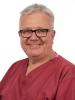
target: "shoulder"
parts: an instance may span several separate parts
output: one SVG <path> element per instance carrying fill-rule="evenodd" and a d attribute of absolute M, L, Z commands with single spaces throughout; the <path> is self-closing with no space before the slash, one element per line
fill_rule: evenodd
<path fill-rule="evenodd" d="M 0 92 L 1 90 L 1 89 L 9 83 L 13 78 L 19 74 L 23 66 L 28 62 L 28 58 L 27 58 L 25 59 L 24 59 L 14 62 L 10 67 L 4 76 L 0 84 Z"/>
<path fill-rule="evenodd" d="M 60 78 L 62 79 L 67 77 L 73 79 L 73 76 L 75 79 L 75 65 L 63 57 L 59 55 L 56 63 L 57 63 L 58 67 L 57 65 L 57 69 L 58 71 L 57 72 Z"/>
<path fill-rule="evenodd" d="M 59 67 L 61 66 L 61 68 L 74 69 L 75 67 L 75 65 L 63 57 L 59 55 L 58 56 L 56 63 L 60 66 Z"/>
<path fill-rule="evenodd" d="M 9 75 L 10 74 L 11 74 L 17 70 L 22 68 L 21 67 L 27 63 L 28 59 L 28 58 L 20 60 L 19 60 L 13 63 L 10 67 L 6 73 L 4 77 Z"/>
<path fill-rule="evenodd" d="M 21 66 L 26 64 L 28 62 L 28 58 L 20 60 L 19 60 L 13 63 L 9 69 L 8 71 L 12 69 L 20 68 Z"/>

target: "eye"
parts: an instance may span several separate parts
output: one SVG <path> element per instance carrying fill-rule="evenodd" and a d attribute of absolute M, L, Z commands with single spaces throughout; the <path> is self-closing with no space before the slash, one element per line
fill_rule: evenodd
<path fill-rule="evenodd" d="M 26 33 L 32 33 L 32 30 L 25 30 Z"/>
<path fill-rule="evenodd" d="M 38 32 L 43 32 L 44 33 L 48 32 L 48 29 L 39 29 Z"/>
<path fill-rule="evenodd" d="M 22 33 L 23 31 L 24 30 L 19 30 L 18 34 L 19 33 Z"/>
<path fill-rule="evenodd" d="M 48 29 L 42 29 L 42 32 L 48 32 Z"/>
<path fill-rule="evenodd" d="M 32 30 L 19 30 L 19 33 L 32 33 Z"/>

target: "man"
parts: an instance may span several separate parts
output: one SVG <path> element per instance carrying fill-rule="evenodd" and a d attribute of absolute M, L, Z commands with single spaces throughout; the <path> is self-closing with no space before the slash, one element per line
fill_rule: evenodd
<path fill-rule="evenodd" d="M 21 12 L 20 22 L 19 27 L 19 33 L 21 44 L 21 46 L 26 54 L 27 54 L 28 58 L 18 61 L 17 62 L 13 64 L 4 77 L 1 83 L 0 90 L 1 100 L 75 100 L 74 97 L 74 88 L 75 76 L 74 74 L 75 70 L 74 65 L 56 53 L 52 48 L 54 38 L 55 34 L 54 25 L 54 16 L 51 10 L 46 7 L 42 5 L 36 4 L 35 4 L 28 7 Z"/>

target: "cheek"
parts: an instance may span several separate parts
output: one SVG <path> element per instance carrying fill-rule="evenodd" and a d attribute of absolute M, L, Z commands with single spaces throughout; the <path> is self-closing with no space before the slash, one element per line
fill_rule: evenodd
<path fill-rule="evenodd" d="M 20 42 L 21 46 L 21 47 L 26 54 L 27 54 L 27 53 L 29 50 L 27 46 L 25 45 L 24 41 L 22 41 Z"/>
<path fill-rule="evenodd" d="M 45 41 L 46 44 L 48 45 L 52 44 L 53 38 L 49 35 L 48 35 Z"/>
<path fill-rule="evenodd" d="M 25 47 L 25 42 L 26 40 L 20 38 L 20 43 L 22 48 L 25 49 L 26 45 Z"/>
<path fill-rule="evenodd" d="M 47 36 L 47 37 L 44 41 L 46 47 L 49 48 L 52 46 L 53 40 L 50 36 Z"/>

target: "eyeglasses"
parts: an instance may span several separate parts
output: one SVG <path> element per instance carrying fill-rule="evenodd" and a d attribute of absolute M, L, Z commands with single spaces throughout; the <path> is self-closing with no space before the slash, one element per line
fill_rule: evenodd
<path fill-rule="evenodd" d="M 48 32 L 53 31 L 50 29 L 38 29 L 34 30 L 30 29 L 22 29 L 24 30 L 19 30 L 19 32 L 18 32 L 20 36 L 24 38 L 28 38 L 31 37 L 33 32 L 35 32 L 36 36 L 39 37 L 46 37 Z"/>

